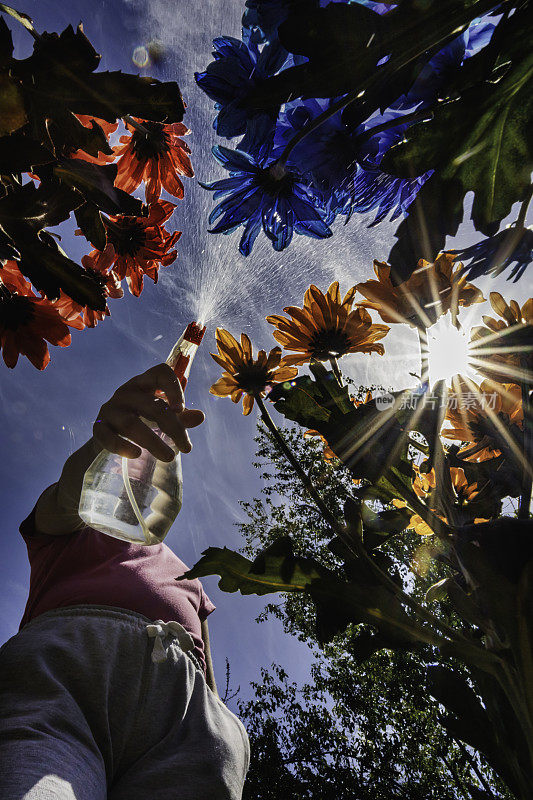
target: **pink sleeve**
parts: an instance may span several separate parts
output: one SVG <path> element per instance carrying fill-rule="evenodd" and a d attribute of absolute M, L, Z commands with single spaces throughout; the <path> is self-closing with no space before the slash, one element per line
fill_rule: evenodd
<path fill-rule="evenodd" d="M 200 605 L 198 613 L 199 618 L 203 622 L 216 608 L 205 592 L 202 585 L 201 588 L 201 594 Z"/>
<path fill-rule="evenodd" d="M 27 546 L 29 552 L 33 552 L 42 547 L 57 541 L 65 536 L 70 536 L 71 532 L 64 534 L 57 534 L 51 535 L 40 532 L 36 527 L 35 515 L 38 500 L 30 513 L 21 523 L 19 527 L 19 531 Z M 50 487 L 47 487 L 41 495 L 42 496 Z"/>

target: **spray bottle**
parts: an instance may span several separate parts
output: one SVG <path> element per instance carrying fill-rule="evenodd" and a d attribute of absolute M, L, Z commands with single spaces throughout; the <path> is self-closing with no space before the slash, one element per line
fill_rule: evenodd
<path fill-rule="evenodd" d="M 111 536 L 138 544 L 148 545 L 160 543 L 166 535 L 182 506 L 183 483 L 180 453 L 171 439 L 159 429 L 155 423 L 143 418 L 144 422 L 174 450 L 175 456 L 171 462 L 164 462 L 157 459 L 144 447 L 139 457 L 131 459 L 114 454 L 106 450 L 101 451 L 85 473 L 80 499 L 79 515 L 87 525 Z M 166 361 L 173 370 L 185 389 L 193 359 L 205 332 L 200 323 L 191 322 L 173 347 Z"/>

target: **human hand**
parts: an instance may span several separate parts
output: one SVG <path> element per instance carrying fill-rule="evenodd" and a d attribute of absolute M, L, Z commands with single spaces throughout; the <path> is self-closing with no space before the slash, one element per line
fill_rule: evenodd
<path fill-rule="evenodd" d="M 164 363 L 153 367 L 128 381 L 118 388 L 110 400 L 103 404 L 93 427 L 93 438 L 102 446 L 109 451 L 128 458 L 136 458 L 141 455 L 141 448 L 145 448 L 156 458 L 169 463 L 175 456 L 174 450 L 144 422 L 142 418 L 154 422 L 163 433 L 170 437 L 179 451 L 186 453 L 190 452 L 192 445 L 186 430 L 202 423 L 205 417 L 202 411 L 185 408 L 183 390 L 179 381 L 170 366 Z M 157 391 L 163 392 L 168 401 L 156 396 Z"/>

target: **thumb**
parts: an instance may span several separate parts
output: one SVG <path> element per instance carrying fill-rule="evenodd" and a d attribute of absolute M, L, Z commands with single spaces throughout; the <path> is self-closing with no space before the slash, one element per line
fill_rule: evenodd
<path fill-rule="evenodd" d="M 205 414 L 201 410 L 195 409 L 186 409 L 180 414 L 180 420 L 186 428 L 191 428 L 196 427 L 202 423 L 205 418 Z"/>

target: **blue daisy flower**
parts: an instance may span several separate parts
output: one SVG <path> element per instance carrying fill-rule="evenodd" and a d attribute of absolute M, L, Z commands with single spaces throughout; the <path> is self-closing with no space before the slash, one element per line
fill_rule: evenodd
<path fill-rule="evenodd" d="M 410 181 L 383 173 L 378 166 L 387 149 L 401 139 L 407 126 L 401 124 L 402 114 L 398 112 L 391 112 L 375 117 L 355 130 L 350 130 L 342 121 L 342 114 L 339 112 L 326 120 L 299 143 L 290 154 L 288 164 L 294 167 L 308 179 L 326 213 L 326 221 L 329 225 L 338 213 L 348 217 L 355 211 L 362 213 L 377 210 L 377 215 L 372 225 L 377 224 L 392 210 L 392 221 L 405 211 L 430 173 Z M 279 116 L 274 135 L 274 156 L 278 157 L 294 136 L 330 107 L 335 100 L 310 99 L 289 104 Z M 360 143 L 358 135 L 396 117 L 399 125 L 375 135 Z"/>
<path fill-rule="evenodd" d="M 257 43 L 251 42 L 245 43 L 232 37 L 218 37 L 213 42 L 215 60 L 209 64 L 205 72 L 194 73 L 197 84 L 215 103 L 215 107 L 218 112 L 213 124 L 218 135 L 229 138 L 245 134 L 250 122 L 255 122 L 265 131 L 273 128 L 274 122 L 263 110 L 254 115 L 253 111 L 242 104 L 243 99 L 264 78 L 278 71 L 287 57 L 287 52 L 278 45 L 266 45 L 260 53 Z"/>
<path fill-rule="evenodd" d="M 259 160 L 241 150 L 232 150 L 218 145 L 213 148 L 213 153 L 218 162 L 230 172 L 230 177 L 207 184 L 200 184 L 205 188 L 213 191 L 215 200 L 223 198 L 210 214 L 209 224 L 217 223 L 209 232 L 229 234 L 244 224 L 244 229 L 240 242 L 239 249 L 243 256 L 248 256 L 262 227 L 276 252 L 284 249 L 291 243 L 293 232 L 319 239 L 328 238 L 333 234 L 325 221 L 325 212 L 315 206 L 316 200 L 300 176 L 294 171 L 283 166 L 269 156 Z"/>

